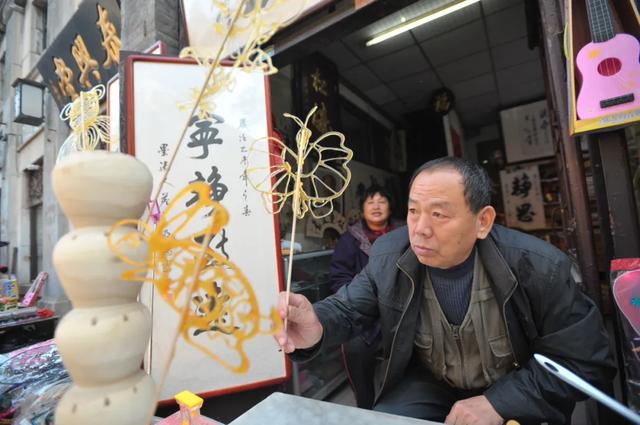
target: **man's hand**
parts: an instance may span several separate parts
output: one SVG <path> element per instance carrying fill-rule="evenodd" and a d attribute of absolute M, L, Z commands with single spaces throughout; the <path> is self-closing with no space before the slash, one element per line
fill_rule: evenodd
<path fill-rule="evenodd" d="M 290 293 L 288 310 L 286 307 L 286 293 L 282 291 L 279 295 L 278 310 L 282 319 L 288 318 L 287 332 L 285 333 L 284 326 L 274 337 L 285 353 L 290 353 L 297 349 L 303 349 L 312 347 L 321 340 L 323 333 L 323 328 L 316 315 L 311 304 L 305 296 L 298 294 Z"/>
<path fill-rule="evenodd" d="M 498 414 L 485 396 L 477 396 L 462 400 L 455 403 L 445 420 L 445 424 L 450 425 L 503 425 L 504 419 Z"/>

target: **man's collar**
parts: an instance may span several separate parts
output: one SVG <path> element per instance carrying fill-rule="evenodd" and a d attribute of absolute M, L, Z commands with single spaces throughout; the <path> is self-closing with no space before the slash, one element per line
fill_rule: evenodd
<path fill-rule="evenodd" d="M 397 265 L 406 273 L 413 278 L 416 279 L 419 277 L 421 268 L 425 266 L 420 263 L 416 255 L 412 249 L 410 245 L 409 245 L 405 252 L 399 257 L 397 261 Z"/>
<path fill-rule="evenodd" d="M 510 297 L 517 284 L 517 280 L 513 274 L 490 234 L 487 238 L 477 241 L 478 252 L 485 268 L 486 273 L 488 274 L 493 285 L 494 293 L 500 305 L 503 305 L 506 300 Z"/>
<path fill-rule="evenodd" d="M 490 234 L 487 238 L 478 241 L 477 245 L 478 253 L 488 275 L 493 283 L 494 293 L 501 306 L 510 296 L 517 284 L 516 280 L 508 265 Z M 420 263 L 416 255 L 409 245 L 404 253 L 397 259 L 397 265 L 406 273 L 414 279 L 419 279 L 422 270 L 425 266 Z"/>

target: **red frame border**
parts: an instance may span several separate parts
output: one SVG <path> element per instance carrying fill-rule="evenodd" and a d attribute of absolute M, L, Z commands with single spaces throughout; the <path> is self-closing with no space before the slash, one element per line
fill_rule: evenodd
<path fill-rule="evenodd" d="M 132 55 L 127 58 L 125 69 L 126 93 L 126 110 L 128 114 L 127 123 L 127 153 L 135 157 L 135 120 L 134 99 L 134 66 L 136 62 L 152 62 L 191 65 L 197 64 L 195 60 L 153 55 Z M 291 379 L 291 361 L 285 354 L 285 377 L 261 381 L 197 394 L 201 397 L 207 398 L 265 387 L 282 383 Z M 277 264 L 278 286 L 280 291 L 284 291 L 284 277 L 282 259 L 279 218 L 279 214 L 273 214 Z M 265 96 L 267 119 L 267 129 L 270 137 L 273 133 L 270 86 L 268 76 L 264 76 L 265 88 Z M 176 402 L 172 399 L 158 401 L 160 405 L 170 405 Z M 274 165 L 273 155 L 270 155 L 270 165 Z M 271 145 L 267 144 L 271 153 Z"/>
<path fill-rule="evenodd" d="M 611 272 L 622 271 L 628 271 L 636 269 L 640 269 L 640 258 L 622 258 L 616 259 L 611 260 L 610 268 Z"/>
<path fill-rule="evenodd" d="M 166 55 L 167 53 L 167 48 L 165 43 L 159 40 L 146 49 L 144 51 L 145 54 L 158 55 Z M 159 49 L 157 53 L 153 53 L 155 49 Z"/>

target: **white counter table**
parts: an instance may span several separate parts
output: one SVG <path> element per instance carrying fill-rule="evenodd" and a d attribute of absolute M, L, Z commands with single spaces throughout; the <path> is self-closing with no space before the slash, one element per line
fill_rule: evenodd
<path fill-rule="evenodd" d="M 272 394 L 229 424 L 230 425 L 377 425 L 441 425 L 440 423 L 399 416 L 351 407 L 277 392 Z"/>

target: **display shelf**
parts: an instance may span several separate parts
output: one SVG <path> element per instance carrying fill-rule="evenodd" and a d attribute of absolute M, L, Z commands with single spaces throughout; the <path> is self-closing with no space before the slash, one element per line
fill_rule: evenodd
<path fill-rule="evenodd" d="M 323 400 L 342 385 L 346 380 L 346 375 L 342 374 L 335 376 L 328 382 L 314 393 L 305 394 L 306 397 L 316 399 Z"/>
<path fill-rule="evenodd" d="M 325 398 L 338 387 L 346 381 L 347 377 L 343 364 L 340 348 L 336 348 L 328 353 L 321 354 L 306 363 L 293 363 L 292 368 L 292 391 L 295 395 L 299 395 L 310 398 L 321 399 Z M 333 250 L 326 250 L 293 255 L 292 280 L 292 291 L 304 295 L 313 303 L 324 299 L 331 294 L 330 266 Z M 285 271 L 287 268 L 287 257 L 284 261 Z"/>
<path fill-rule="evenodd" d="M 57 316 L 43 318 L 39 317 L 31 317 L 14 321 L 8 321 L 0 324 L 0 354 L 12 351 L 25 346 L 53 338 L 58 318 Z"/>

